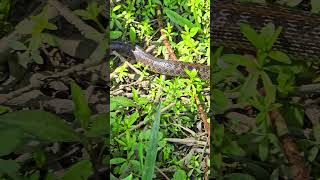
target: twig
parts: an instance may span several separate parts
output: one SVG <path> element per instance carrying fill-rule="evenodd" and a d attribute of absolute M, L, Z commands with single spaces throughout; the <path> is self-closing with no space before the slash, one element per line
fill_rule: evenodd
<path fill-rule="evenodd" d="M 287 159 L 288 159 L 290 168 L 293 175 L 293 179 L 296 180 L 305 180 L 310 179 L 309 172 L 305 165 L 304 159 L 301 157 L 296 144 L 292 138 L 288 135 L 288 129 L 285 121 L 283 117 L 278 109 L 274 109 L 270 114 L 270 117 L 273 125 L 277 131 L 277 133 L 280 139 L 282 148 Z"/>

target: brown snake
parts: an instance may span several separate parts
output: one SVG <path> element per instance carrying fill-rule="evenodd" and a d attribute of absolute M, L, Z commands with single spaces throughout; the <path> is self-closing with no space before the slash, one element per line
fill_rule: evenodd
<path fill-rule="evenodd" d="M 133 46 L 127 43 L 122 42 L 118 41 L 112 41 L 109 46 L 110 50 L 115 50 L 119 52 L 121 52 L 128 56 L 133 57 L 139 62 L 140 62 L 144 65 L 149 67 L 150 70 L 156 73 L 172 76 L 177 76 L 188 77 L 188 76 L 185 71 L 185 69 L 191 70 L 195 68 L 198 72 L 198 77 L 204 80 L 209 80 L 209 74 L 210 76 L 209 67 L 201 64 L 184 62 L 181 61 L 165 60 L 158 58 L 155 57 L 147 53 L 141 48 L 138 46 Z"/>
<path fill-rule="evenodd" d="M 211 10 L 211 18 L 213 23 L 211 23 L 211 37 L 215 46 L 225 46 L 229 48 L 240 49 L 246 51 L 254 51 L 253 46 L 245 38 L 240 31 L 240 22 L 245 22 L 252 26 L 254 29 L 259 30 L 265 25 L 270 22 L 283 28 L 280 36 L 274 46 L 275 49 L 281 50 L 298 59 L 305 60 L 319 60 L 320 54 L 320 16 L 311 13 L 307 11 L 299 10 L 291 8 L 287 8 L 276 5 L 261 5 L 250 3 L 239 3 L 228 0 L 215 0 L 213 7 Z"/>

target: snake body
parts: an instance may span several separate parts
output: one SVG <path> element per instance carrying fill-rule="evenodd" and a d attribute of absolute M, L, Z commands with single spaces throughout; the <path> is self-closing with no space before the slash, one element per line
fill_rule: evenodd
<path fill-rule="evenodd" d="M 224 46 L 233 49 L 244 51 L 254 52 L 255 51 L 254 47 L 243 35 L 240 30 L 240 22 L 244 22 L 249 24 L 256 30 L 260 30 L 268 23 L 272 22 L 276 27 L 281 26 L 283 30 L 273 47 L 275 49 L 283 51 L 295 58 L 305 60 L 320 60 L 320 16 L 318 15 L 312 14 L 308 11 L 294 9 L 276 5 L 263 5 L 252 3 L 235 2 L 232 0 L 215 0 L 211 9 L 211 38 L 214 46 Z M 187 62 L 165 60 L 154 57 L 144 51 L 138 46 L 134 46 L 124 43 L 111 42 L 110 48 L 118 51 L 127 52 L 128 55 L 136 58 L 136 60 L 149 67 L 151 71 L 162 74 L 173 76 L 179 76 L 188 77 L 184 69 L 196 69 L 200 78 L 208 80 L 210 75 L 209 67 L 201 64 L 185 63 Z"/>
<path fill-rule="evenodd" d="M 172 76 L 175 76 L 188 77 L 185 70 L 188 69 L 188 70 L 192 70 L 194 69 L 198 71 L 198 77 L 204 80 L 209 80 L 210 73 L 209 70 L 209 66 L 203 65 L 203 64 L 183 62 L 181 61 L 165 60 L 158 58 L 157 58 L 146 52 L 140 47 L 138 45 L 134 46 L 130 44 L 119 41 L 112 41 L 109 46 L 110 50 L 114 50 L 122 53 L 128 56 L 133 57 L 139 62 L 146 66 L 148 66 L 150 70 L 156 73 Z"/>
<path fill-rule="evenodd" d="M 259 30 L 271 21 L 276 26 L 280 26 L 283 28 L 281 33 L 274 46 L 275 49 L 281 50 L 296 58 L 304 60 L 312 60 L 319 59 L 320 55 L 320 16 L 311 13 L 307 11 L 284 7 L 276 5 L 262 5 L 251 3 L 241 3 L 228 0 L 215 0 L 215 1 L 211 10 L 211 20 L 212 18 L 211 27 L 211 35 L 214 45 L 219 46 L 225 46 L 229 48 L 240 49 L 246 51 L 254 51 L 254 47 L 249 42 L 242 34 L 240 31 L 240 22 L 245 22 L 252 26 L 254 29 Z"/>

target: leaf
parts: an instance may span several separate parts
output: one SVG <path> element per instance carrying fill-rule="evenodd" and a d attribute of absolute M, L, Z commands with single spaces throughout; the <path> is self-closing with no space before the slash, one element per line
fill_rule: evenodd
<path fill-rule="evenodd" d="M 15 50 L 27 50 L 28 49 L 22 42 L 18 41 L 9 41 L 9 47 Z"/>
<path fill-rule="evenodd" d="M 219 123 L 215 123 L 213 127 L 214 127 L 213 132 L 213 139 L 214 137 L 213 141 L 216 147 L 220 147 L 222 144 L 224 136 L 224 125 Z"/>
<path fill-rule="evenodd" d="M 116 109 L 121 106 L 126 107 L 130 107 L 135 106 L 134 102 L 130 99 L 126 97 L 122 96 L 114 96 L 116 97 L 111 97 L 110 100 L 110 111 L 112 111 Z"/>
<path fill-rule="evenodd" d="M 150 139 L 147 151 L 146 157 L 143 174 L 142 175 L 142 180 L 148 180 L 153 178 L 155 168 L 155 164 L 158 148 L 157 149 L 158 143 L 158 135 L 160 123 L 161 112 L 160 107 L 161 107 L 161 103 L 159 103 L 155 110 L 156 110 L 155 114 L 154 115 L 154 120 L 151 131 Z"/>
<path fill-rule="evenodd" d="M 219 58 L 219 56 L 220 58 L 223 51 L 223 47 L 219 47 L 214 53 L 211 59 L 212 60 L 211 64 L 214 66 L 216 66 L 218 62 Z"/>
<path fill-rule="evenodd" d="M 37 110 L 27 110 L 23 111 L 18 111 L 5 114 L 0 116 L 0 124 L 8 125 L 17 127 L 30 134 L 42 140 L 46 140 L 52 142 L 66 142 L 81 141 L 79 136 L 71 127 L 67 125 L 65 121 L 59 117 L 49 112 Z"/>
<path fill-rule="evenodd" d="M 131 126 L 133 123 L 134 125 L 134 123 L 139 117 L 139 112 L 137 111 L 132 114 L 126 117 L 125 118 L 125 124 L 128 124 L 126 125 Z"/>
<path fill-rule="evenodd" d="M 92 137 L 97 137 L 105 135 L 108 133 L 109 126 L 108 119 L 108 114 L 99 114 L 93 118 L 92 126 L 91 127 L 87 133 L 87 136 Z"/>
<path fill-rule="evenodd" d="M 223 158 L 221 153 L 214 153 L 213 156 L 213 162 L 215 167 L 219 169 L 223 166 Z"/>
<path fill-rule="evenodd" d="M 132 44 L 136 44 L 136 31 L 134 27 L 130 27 L 130 35 L 129 33 L 130 37 L 130 41 Z"/>
<path fill-rule="evenodd" d="M 187 175 L 185 171 L 180 169 L 179 169 L 174 173 L 173 178 L 172 180 L 186 180 L 187 179 Z"/>
<path fill-rule="evenodd" d="M 126 159 L 122 158 L 114 158 L 112 159 L 111 159 L 109 163 L 111 164 L 109 165 L 113 165 L 122 164 L 124 162 L 126 162 Z"/>
<path fill-rule="evenodd" d="M 123 180 L 132 180 L 132 174 L 130 174 L 130 175 L 122 179 Z"/>
<path fill-rule="evenodd" d="M 120 31 L 110 31 L 110 39 L 117 39 L 122 36 L 122 32 Z"/>
<path fill-rule="evenodd" d="M 43 58 L 41 57 L 39 51 L 32 51 L 31 56 L 32 59 L 34 59 L 32 60 L 38 64 L 43 64 L 44 62 Z"/>
<path fill-rule="evenodd" d="M 249 58 L 246 56 L 234 54 L 226 54 L 221 57 L 224 61 L 232 64 L 244 66 L 250 68 L 256 68 L 258 67 L 254 60 Z"/>
<path fill-rule="evenodd" d="M 250 25 L 244 23 L 240 23 L 240 30 L 242 33 L 248 40 L 249 41 L 253 44 L 256 49 L 263 49 L 264 46 L 263 41 L 255 30 L 250 27 Z"/>
<path fill-rule="evenodd" d="M 288 55 L 287 54 L 280 51 L 272 51 L 267 55 L 271 58 L 277 61 L 288 64 L 291 64 L 291 61 Z"/>
<path fill-rule="evenodd" d="M 319 13 L 320 11 L 320 1 L 318 0 L 311 0 L 311 8 L 312 6 L 311 12 L 314 13 Z"/>
<path fill-rule="evenodd" d="M 186 25 L 188 28 L 195 27 L 195 25 L 189 20 L 181 16 L 177 13 L 167 8 L 165 8 L 164 11 L 164 13 L 168 16 L 170 20 L 179 25 L 183 27 Z"/>
<path fill-rule="evenodd" d="M 313 126 L 313 135 L 316 141 L 319 142 L 320 142 L 320 125 L 318 122 L 317 124 Z"/>
<path fill-rule="evenodd" d="M 212 93 L 214 100 L 214 108 L 215 112 L 219 112 L 226 108 L 231 102 L 229 100 L 224 94 L 225 93 L 217 89 L 214 89 Z"/>
<path fill-rule="evenodd" d="M 277 169 L 273 170 L 272 174 L 270 176 L 270 180 L 278 180 L 279 178 L 279 168 L 275 168 Z"/>
<path fill-rule="evenodd" d="M 261 76 L 263 83 L 266 94 L 265 99 L 265 107 L 269 107 L 270 105 L 276 101 L 276 89 L 275 85 L 273 85 L 271 80 L 266 72 L 262 71 L 264 72 L 261 72 Z"/>
<path fill-rule="evenodd" d="M 58 45 L 57 37 L 48 33 L 41 33 L 41 41 L 44 43 L 46 43 L 50 45 L 50 46 L 57 47 Z"/>
<path fill-rule="evenodd" d="M 256 179 L 252 176 L 248 174 L 240 173 L 230 173 L 232 174 L 228 174 L 224 176 L 225 179 L 230 180 L 254 180 Z"/>
<path fill-rule="evenodd" d="M 17 32 L 17 33 L 25 35 L 27 34 L 31 34 L 34 28 L 35 24 L 36 23 L 28 19 L 26 19 L 22 21 L 15 26 L 15 28 Z"/>
<path fill-rule="evenodd" d="M 10 108 L 5 106 L 0 105 L 0 114 L 2 114 L 6 113 L 10 111 Z"/>
<path fill-rule="evenodd" d="M 74 10 L 73 13 L 81 17 L 85 20 L 90 20 L 91 18 L 89 12 L 85 10 L 81 9 L 76 9 L 78 10 Z"/>
<path fill-rule="evenodd" d="M 259 143 L 259 156 L 262 161 L 263 161 L 267 160 L 269 152 L 269 145 L 268 140 L 269 139 L 265 138 Z"/>
<path fill-rule="evenodd" d="M 273 35 L 275 31 L 275 27 L 273 23 L 268 23 L 267 25 L 262 28 L 260 34 L 260 38 L 265 40 L 266 41 Z M 267 45 L 266 43 L 265 45 Z"/>
<path fill-rule="evenodd" d="M 88 160 L 81 160 L 75 164 L 65 172 L 64 176 L 60 179 L 65 180 L 82 180 L 87 179 L 93 174 L 92 165 L 90 161 Z"/>
<path fill-rule="evenodd" d="M 80 87 L 73 81 L 71 83 L 71 93 L 74 106 L 74 115 L 76 119 L 80 122 L 81 126 L 83 129 L 87 129 L 88 127 L 91 111 L 88 105 L 88 103 L 84 93 Z"/>
<path fill-rule="evenodd" d="M 6 160 L 0 159 L 0 175 L 6 175 L 10 177 L 15 180 L 21 179 L 18 175 L 19 173 L 20 165 L 16 162 L 13 160 Z"/>
<path fill-rule="evenodd" d="M 16 128 L 9 127 L 5 127 L 5 126 L 0 128 L 0 145 L 1 143 L 0 150 L 0 156 L 8 155 L 9 154 L 13 152 L 19 146 L 22 141 L 23 135 L 22 131 Z"/>
<path fill-rule="evenodd" d="M 303 128 L 304 122 L 305 113 L 304 112 L 304 108 L 305 107 L 292 104 L 286 104 L 284 107 L 283 112 L 284 118 L 287 119 L 288 126 L 290 127 Z"/>
<path fill-rule="evenodd" d="M 271 50 L 272 48 L 272 47 L 278 38 L 282 30 L 282 27 L 278 27 L 275 31 L 272 36 L 268 42 L 267 51 Z"/>
<path fill-rule="evenodd" d="M 240 92 L 240 96 L 239 101 L 244 101 L 257 94 L 257 86 L 259 75 L 258 73 L 251 73 L 249 75 L 241 88 Z"/>
<path fill-rule="evenodd" d="M 308 160 L 311 162 L 313 162 L 317 156 L 319 151 L 319 148 L 316 146 L 315 146 L 311 148 L 308 155 Z"/>
<path fill-rule="evenodd" d="M 244 156 L 245 156 L 245 151 L 240 147 L 236 141 L 231 141 L 226 144 L 224 142 L 222 152 L 229 155 Z"/>

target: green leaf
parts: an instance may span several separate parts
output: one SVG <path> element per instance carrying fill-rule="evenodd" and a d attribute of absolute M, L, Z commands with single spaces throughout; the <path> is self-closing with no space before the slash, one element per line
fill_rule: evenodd
<path fill-rule="evenodd" d="M 278 27 L 275 32 L 274 32 L 272 36 L 268 42 L 267 51 L 268 49 L 268 51 L 272 49 L 272 47 L 278 38 L 282 30 L 282 27 Z"/>
<path fill-rule="evenodd" d="M 265 43 L 265 47 L 269 46 L 268 45 L 268 40 L 270 40 L 270 39 L 274 33 L 275 31 L 275 27 L 273 23 L 269 23 L 261 29 L 260 35 L 260 39 L 263 39 Z"/>
<path fill-rule="evenodd" d="M 35 63 L 36 62 L 38 64 L 43 64 L 44 62 L 43 58 L 40 56 L 40 52 L 38 51 L 32 51 L 31 53 L 31 57 Z"/>
<path fill-rule="evenodd" d="M 37 170 L 37 171 L 32 174 L 29 178 L 28 180 L 39 180 L 40 178 L 40 171 Z"/>
<path fill-rule="evenodd" d="M 316 141 L 319 142 L 320 142 L 320 124 L 319 123 L 313 126 L 313 135 Z"/>
<path fill-rule="evenodd" d="M 99 114 L 93 118 L 92 121 L 92 125 L 88 132 L 87 131 L 87 136 L 92 137 L 97 137 L 105 135 L 108 133 L 108 129 L 109 125 L 108 120 L 108 114 Z"/>
<path fill-rule="evenodd" d="M 223 94 L 225 93 L 217 89 L 214 89 L 212 93 L 214 100 L 214 108 L 216 112 L 219 112 L 226 108 L 230 103 L 230 100 Z"/>
<path fill-rule="evenodd" d="M 314 13 L 319 13 L 320 11 L 320 1 L 318 0 L 311 0 L 311 5 L 312 9 L 311 12 Z"/>
<path fill-rule="evenodd" d="M 270 176 L 270 180 L 278 180 L 279 178 L 279 168 L 277 168 L 274 170 L 273 171 Z"/>
<path fill-rule="evenodd" d="M 85 20 L 90 20 L 91 18 L 89 12 L 85 10 L 81 9 L 76 9 L 78 10 L 73 11 L 73 13 L 81 17 Z"/>
<path fill-rule="evenodd" d="M 130 174 L 130 175 L 120 180 L 132 180 L 132 174 Z"/>
<path fill-rule="evenodd" d="M 271 58 L 277 61 L 288 64 L 291 64 L 291 61 L 289 57 L 286 53 L 279 51 L 272 51 L 267 55 Z"/>
<path fill-rule="evenodd" d="M 126 107 L 131 107 L 135 106 L 134 102 L 130 99 L 126 97 L 122 96 L 114 96 L 116 97 L 111 97 L 110 100 L 110 111 L 112 111 L 116 109 L 121 106 Z"/>
<path fill-rule="evenodd" d="M 122 36 L 122 32 L 120 31 L 110 31 L 110 39 L 117 39 Z"/>
<path fill-rule="evenodd" d="M 122 158 L 114 158 L 112 159 L 111 159 L 109 163 L 111 164 L 109 165 L 113 165 L 122 164 L 124 162 L 126 162 L 126 159 Z"/>
<path fill-rule="evenodd" d="M 214 153 L 213 156 L 213 162 L 215 167 L 219 169 L 223 166 L 223 158 L 221 153 Z"/>
<path fill-rule="evenodd" d="M 219 58 L 219 56 L 220 58 L 223 51 L 223 47 L 219 47 L 214 53 L 211 59 L 212 60 L 211 64 L 214 66 L 216 66 L 218 62 Z"/>
<path fill-rule="evenodd" d="M 258 73 L 251 73 L 249 75 L 241 88 L 240 92 L 240 96 L 239 101 L 244 101 L 257 94 L 257 86 L 259 75 Z"/>
<path fill-rule="evenodd" d="M 18 41 L 9 41 L 9 47 L 15 50 L 27 50 L 27 48 L 22 42 Z"/>
<path fill-rule="evenodd" d="M 0 145 L 1 143 L 0 150 L 0 156 L 8 155 L 9 154 L 13 152 L 19 146 L 22 141 L 23 135 L 22 131 L 16 128 L 3 126 L 5 127 L 3 127 L 0 128 Z"/>
<path fill-rule="evenodd" d="M 52 142 L 64 142 L 81 141 L 79 136 L 71 127 L 67 125 L 65 121 L 59 117 L 49 112 L 37 110 L 27 110 L 23 111 L 18 111 L 5 114 L 0 116 L 0 124 L 8 125 L 17 127 L 30 134 L 42 140 L 46 140 Z"/>
<path fill-rule="evenodd" d="M 240 173 L 230 173 L 232 174 L 228 174 L 224 176 L 226 178 L 224 179 L 231 180 L 254 180 L 256 179 L 252 176 L 248 174 Z"/>
<path fill-rule="evenodd" d="M 136 44 L 136 31 L 134 27 L 130 27 L 130 35 L 129 33 L 130 37 L 130 42 L 134 44 Z"/>
<path fill-rule="evenodd" d="M 181 16 L 177 13 L 167 8 L 164 9 L 165 14 L 169 17 L 170 20 L 179 25 L 183 27 L 186 25 L 189 28 L 196 26 L 189 20 L 188 19 Z"/>
<path fill-rule="evenodd" d="M 308 160 L 311 162 L 313 162 L 317 156 L 318 155 L 319 149 L 317 146 L 315 146 L 311 148 L 308 154 Z"/>
<path fill-rule="evenodd" d="M 265 99 L 265 107 L 269 107 L 270 105 L 276 101 L 276 89 L 275 85 L 273 85 L 271 80 L 266 72 L 262 71 L 264 72 L 261 72 L 261 76 L 263 83 L 266 94 Z"/>
<path fill-rule="evenodd" d="M 75 164 L 65 172 L 64 177 L 63 175 L 62 180 L 82 180 L 87 179 L 93 174 L 92 165 L 90 161 L 88 160 L 81 160 Z"/>
<path fill-rule="evenodd" d="M 160 107 L 161 107 L 161 103 L 159 103 L 155 110 L 156 111 L 154 117 L 155 118 L 152 127 L 151 132 L 149 145 L 147 151 L 146 157 L 143 174 L 142 175 L 142 180 L 147 180 L 152 179 L 154 174 L 155 164 L 158 148 L 158 135 L 160 123 L 161 112 Z"/>
<path fill-rule="evenodd" d="M 74 114 L 76 119 L 80 122 L 81 126 L 83 129 L 87 129 L 88 127 L 91 111 L 88 105 L 88 103 L 84 93 L 80 87 L 73 81 L 71 83 L 71 93 L 74 106 Z"/>
<path fill-rule="evenodd" d="M 219 123 L 215 123 L 213 127 L 214 127 L 213 136 L 213 140 L 216 147 L 220 147 L 222 145 L 224 136 L 224 125 Z"/>
<path fill-rule="evenodd" d="M 6 160 L 0 159 L 0 175 L 6 175 L 10 177 L 15 180 L 22 179 L 19 177 L 19 173 L 20 165 L 18 163 L 13 160 Z"/>
<path fill-rule="evenodd" d="M 42 168 L 45 164 L 46 163 L 46 159 L 45 152 L 43 150 L 39 149 L 38 149 L 34 152 L 33 156 L 33 160 L 34 159 L 38 168 Z"/>
<path fill-rule="evenodd" d="M 41 33 L 41 41 L 44 43 L 46 43 L 50 45 L 50 46 L 57 47 L 58 45 L 57 37 L 48 33 Z"/>
<path fill-rule="evenodd" d="M 25 35 L 27 34 L 31 34 L 34 28 L 35 24 L 36 23 L 28 19 L 26 19 L 22 21 L 15 26 L 15 28 L 17 32 L 17 33 Z"/>
<path fill-rule="evenodd" d="M 258 33 L 253 29 L 250 26 L 250 25 L 244 23 L 240 23 L 240 30 L 243 34 L 248 40 L 249 41 L 253 44 L 256 49 L 263 49 L 264 46 L 263 41 L 260 37 Z"/>
<path fill-rule="evenodd" d="M 178 170 L 174 173 L 173 178 L 172 180 L 186 180 L 187 179 L 187 175 L 185 171 L 180 169 Z"/>
<path fill-rule="evenodd" d="M 221 57 L 224 61 L 232 64 L 244 66 L 250 68 L 256 68 L 258 67 L 254 60 L 255 59 L 251 59 L 246 56 L 234 54 L 226 54 Z"/>
<path fill-rule="evenodd" d="M 134 124 L 135 121 L 138 120 L 139 116 L 139 112 L 137 111 L 132 114 L 126 117 L 125 118 L 125 124 L 127 124 L 128 126 L 132 126 L 130 125 Z"/>
<path fill-rule="evenodd" d="M 245 156 L 245 151 L 240 147 L 236 141 L 231 141 L 226 144 L 224 142 L 222 152 L 225 154 L 232 155 L 241 156 Z"/>
<path fill-rule="evenodd" d="M 2 114 L 6 113 L 10 111 L 10 108 L 5 106 L 0 105 L 0 114 Z"/>
<path fill-rule="evenodd" d="M 303 128 L 304 122 L 305 113 L 304 112 L 304 107 L 302 106 L 290 104 L 286 104 L 283 108 L 284 111 L 283 112 L 284 117 L 287 121 L 289 127 Z"/>
<path fill-rule="evenodd" d="M 269 139 L 265 138 L 259 143 L 259 156 L 262 161 L 263 161 L 267 160 L 269 152 L 269 145 L 268 140 Z"/>

